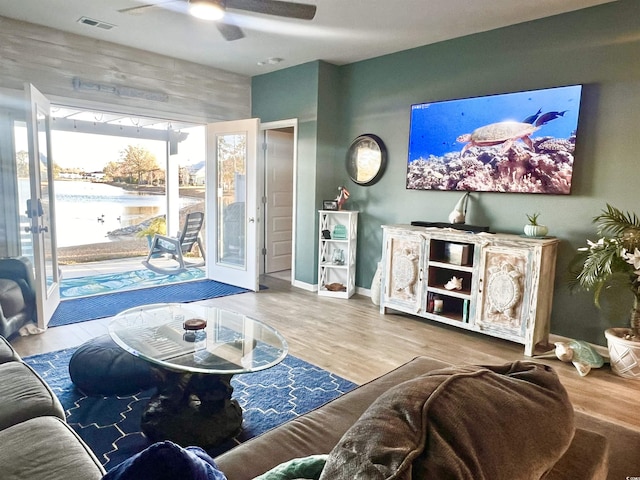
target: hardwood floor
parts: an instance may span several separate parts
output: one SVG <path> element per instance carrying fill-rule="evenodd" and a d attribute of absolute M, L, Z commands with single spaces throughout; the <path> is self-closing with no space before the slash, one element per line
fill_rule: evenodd
<path fill-rule="evenodd" d="M 523 345 L 513 343 L 402 314 L 382 315 L 368 297 L 357 295 L 348 300 L 321 297 L 314 293 L 291 287 L 288 281 L 265 276 L 261 282 L 269 288 L 256 293 L 247 293 L 208 300 L 200 303 L 213 305 L 243 313 L 271 325 L 282 333 L 289 344 L 290 354 L 330 371 L 359 384 L 369 381 L 419 355 L 429 356 L 450 363 L 499 364 L 519 360 L 533 360 L 523 355 Z M 564 363 L 554 358 L 535 358 L 555 368 L 567 390 L 576 409 L 624 425 L 640 429 L 640 416 L 638 412 L 640 392 L 640 381 L 624 379 L 613 374 L 607 365 L 601 369 L 593 370 L 587 377 L 580 377 L 571 363 Z M 108 318 L 72 325 L 52 328 L 39 335 L 13 338 L 11 342 L 22 357 L 77 346 L 89 339 L 107 332 Z"/>

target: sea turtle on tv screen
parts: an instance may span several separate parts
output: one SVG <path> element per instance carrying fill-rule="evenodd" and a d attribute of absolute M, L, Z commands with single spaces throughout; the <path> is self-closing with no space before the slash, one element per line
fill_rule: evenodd
<path fill-rule="evenodd" d="M 474 146 L 483 147 L 504 144 L 501 151 L 505 152 L 509 150 L 515 141 L 521 139 L 533 150 L 533 144 L 529 136 L 541 127 L 528 123 L 513 121 L 504 121 L 483 126 L 476 129 L 471 133 L 460 135 L 457 139 L 458 143 L 467 142 L 463 147 L 460 154 L 462 157 L 469 148 Z"/>

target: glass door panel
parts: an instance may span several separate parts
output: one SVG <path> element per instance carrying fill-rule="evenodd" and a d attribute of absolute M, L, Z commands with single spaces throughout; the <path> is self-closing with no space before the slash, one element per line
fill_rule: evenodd
<path fill-rule="evenodd" d="M 41 205 L 39 209 L 40 221 L 39 230 L 42 234 L 41 238 L 44 257 L 44 269 L 47 288 L 47 299 L 52 296 L 51 288 L 58 280 L 57 264 L 54 253 L 55 252 L 53 231 L 54 227 L 52 219 L 55 202 L 53 183 L 53 165 L 49 154 L 50 150 L 49 139 L 50 141 L 48 108 L 46 112 L 40 106 L 37 110 L 37 130 L 38 139 L 37 143 L 40 172 L 39 178 L 40 182 L 37 186 L 39 190 L 38 195 Z"/>
<path fill-rule="evenodd" d="M 258 266 L 258 223 L 259 215 L 257 175 L 257 139 L 259 128 L 259 119 L 245 120 L 212 124 L 207 127 L 207 183 L 217 188 L 207 190 L 207 210 L 209 218 L 207 232 L 207 250 L 215 253 L 215 259 L 207 264 L 207 277 L 256 291 L 259 287 L 258 280 L 259 271 Z"/>
<path fill-rule="evenodd" d="M 26 207 L 28 201 L 31 197 L 31 191 L 30 178 L 32 177 L 28 151 L 23 149 L 22 146 L 28 145 L 26 123 L 23 121 L 16 121 L 13 128 L 14 144 L 16 147 L 15 157 L 16 167 L 17 205 L 19 228 L 20 254 L 28 258 L 33 265 L 35 262 L 34 258 L 33 237 L 29 231 L 31 224 Z"/>
<path fill-rule="evenodd" d="M 246 227 L 245 222 L 246 214 L 246 151 L 247 137 L 246 133 L 221 135 L 217 137 L 217 161 L 218 175 L 217 190 L 219 195 L 218 210 L 218 240 L 217 262 L 228 265 L 242 267 L 246 267 Z"/>

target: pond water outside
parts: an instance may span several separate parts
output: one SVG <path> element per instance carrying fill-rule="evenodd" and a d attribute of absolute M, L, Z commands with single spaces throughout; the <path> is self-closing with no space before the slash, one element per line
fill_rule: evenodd
<path fill-rule="evenodd" d="M 151 195 L 127 190 L 110 185 L 85 181 L 55 181 L 57 242 L 59 247 L 65 247 L 107 242 L 111 241 L 107 233 L 120 228 L 140 223 L 149 218 L 165 213 L 165 195 Z M 180 197 L 180 208 L 202 201 L 194 198 Z"/>

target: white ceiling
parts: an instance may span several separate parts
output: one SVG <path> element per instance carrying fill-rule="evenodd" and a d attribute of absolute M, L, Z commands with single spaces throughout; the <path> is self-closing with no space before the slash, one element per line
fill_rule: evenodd
<path fill-rule="evenodd" d="M 181 6 L 182 0 L 130 13 L 119 13 L 120 9 L 167 0 L 0 0 L 0 15 L 106 41 L 120 44 L 251 76 L 316 60 L 322 60 L 339 65 L 346 64 L 436 42 L 610 2 L 616 0 L 294 0 L 300 3 L 317 4 L 316 17 L 310 21 L 285 19 L 235 10 L 226 12 L 230 19 L 244 30 L 245 38 L 231 42 L 224 41 L 215 26 L 171 9 Z M 115 25 L 111 30 L 91 27 L 77 22 L 81 16 Z M 284 58 L 280 64 L 257 65 L 273 57 Z"/>

